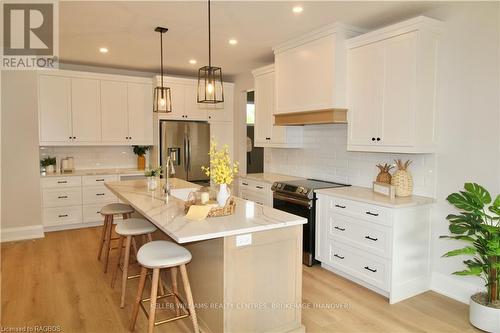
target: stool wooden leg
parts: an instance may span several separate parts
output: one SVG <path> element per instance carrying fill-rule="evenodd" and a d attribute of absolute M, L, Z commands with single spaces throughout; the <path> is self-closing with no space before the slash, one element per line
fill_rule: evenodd
<path fill-rule="evenodd" d="M 179 295 L 178 288 L 177 280 L 177 276 L 178 272 L 177 267 L 172 267 L 171 269 L 170 267 L 171 276 L 172 290 L 175 295 Z M 177 297 L 174 297 L 174 300 L 176 309 L 176 316 L 180 316 L 180 308 L 181 304 Z"/>
<path fill-rule="evenodd" d="M 152 283 L 151 290 L 150 303 L 149 318 L 148 329 L 148 333 L 153 333 L 155 325 L 154 326 L 155 321 L 156 309 L 157 297 L 159 278 L 160 270 L 159 268 L 155 268 L 154 270 L 153 268 Z"/>
<path fill-rule="evenodd" d="M 104 266 L 105 264 L 104 273 L 107 273 L 109 258 L 109 257 L 111 246 L 112 229 L 113 225 L 113 215 L 109 215 L 108 220 L 108 229 L 106 235 L 105 257 L 105 261 Z"/>
<path fill-rule="evenodd" d="M 134 256 L 137 257 L 138 248 L 137 245 L 135 237 L 132 237 L 132 247 L 134 250 Z"/>
<path fill-rule="evenodd" d="M 130 213 L 126 214 L 128 213 L 124 214 L 122 214 L 123 219 L 127 219 L 130 218 L 131 214 Z"/>
<path fill-rule="evenodd" d="M 107 231 L 108 225 L 108 215 L 104 216 L 104 223 L 102 229 L 99 246 L 99 250 L 97 258 L 100 261 L 103 248 L 105 240 L 105 236 Z"/>
<path fill-rule="evenodd" d="M 181 265 L 180 264 L 180 269 L 181 275 L 183 282 L 184 287 L 189 309 L 191 319 L 193 324 L 194 332 L 197 333 L 199 332 L 199 330 L 195 308 L 190 285 L 187 273 L 185 264 Z"/>
<path fill-rule="evenodd" d="M 139 309 L 146 280 L 147 272 L 147 268 L 145 267 L 141 267 L 140 277 L 138 287 L 138 289 L 133 309 L 132 314 L 131 320 L 129 328 L 132 331 L 134 331 Z"/>
<path fill-rule="evenodd" d="M 130 254 L 130 250 L 131 246 L 132 236 L 127 236 L 126 241 L 125 251 L 123 272 L 122 277 L 121 299 L 120 307 L 123 308 L 125 304 L 126 286 L 128 278 L 128 270 Z"/>
<path fill-rule="evenodd" d="M 150 232 L 148 235 L 147 233 L 148 240 L 149 242 L 153 241 L 152 236 L 152 235 Z"/>
<path fill-rule="evenodd" d="M 116 282 L 117 274 L 120 267 L 120 264 L 123 253 L 123 245 L 125 237 L 124 236 L 120 236 L 119 241 L 117 254 L 118 252 L 117 259 L 117 263 L 114 270 L 111 284 L 111 288 L 114 288 L 114 286 Z"/>

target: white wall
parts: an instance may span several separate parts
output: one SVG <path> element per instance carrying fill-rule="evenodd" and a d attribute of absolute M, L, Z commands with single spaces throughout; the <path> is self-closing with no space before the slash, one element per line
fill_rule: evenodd
<path fill-rule="evenodd" d="M 38 126 L 37 103 L 36 73 L 29 71 L 2 71 L 1 98 L 2 107 L 1 134 L 1 170 L 2 176 L 1 193 L 1 217 L 2 239 L 6 229 L 23 227 L 36 225 L 41 226 L 40 191 L 38 149 Z"/>

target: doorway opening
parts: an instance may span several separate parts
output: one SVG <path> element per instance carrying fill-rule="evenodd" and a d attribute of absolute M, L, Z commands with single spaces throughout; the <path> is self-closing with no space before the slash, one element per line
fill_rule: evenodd
<path fill-rule="evenodd" d="M 254 127 L 255 123 L 255 95 L 254 91 L 247 91 L 246 116 L 246 124 L 247 132 L 246 141 L 247 161 L 246 165 L 247 169 L 247 173 L 262 173 L 264 164 L 264 151 L 262 147 L 255 147 L 254 145 L 255 131 Z"/>

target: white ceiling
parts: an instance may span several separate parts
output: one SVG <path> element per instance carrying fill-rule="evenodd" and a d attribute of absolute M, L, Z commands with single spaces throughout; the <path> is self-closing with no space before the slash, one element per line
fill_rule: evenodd
<path fill-rule="evenodd" d="M 207 3 L 202 1 L 191 2 L 185 1 L 69 1 L 60 3 L 59 40 L 61 61 L 66 63 L 99 66 L 159 73 L 159 34 L 153 31 L 157 25 L 170 28 L 164 38 L 164 45 L 167 73 L 174 74 L 195 75 L 198 68 L 207 64 Z M 340 22 L 371 29 L 412 17 L 444 4 L 436 2 L 342 2 L 324 1 L 320 2 L 304 1 L 218 1 L 212 3 L 212 51 L 213 65 L 221 67 L 227 79 L 273 61 L 272 46 L 326 24 Z M 292 13 L 292 7 L 299 4 L 305 9 L 299 15 Z M 239 41 L 235 47 L 228 44 L 229 38 L 235 38 Z M 102 54 L 97 50 L 105 45 L 110 53 Z M 199 62 L 195 66 L 187 63 L 192 57 Z"/>

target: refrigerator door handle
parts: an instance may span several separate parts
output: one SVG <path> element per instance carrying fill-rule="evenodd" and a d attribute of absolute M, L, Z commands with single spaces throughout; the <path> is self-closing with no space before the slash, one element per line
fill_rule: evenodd
<path fill-rule="evenodd" d="M 185 161 L 184 164 L 184 168 L 187 174 L 188 171 L 189 157 L 189 156 L 187 140 L 187 136 L 185 134 L 184 139 L 184 157 Z"/>
<path fill-rule="evenodd" d="M 187 170 L 190 171 L 191 169 L 191 148 L 189 134 L 187 137 L 187 145 L 188 157 Z"/>

